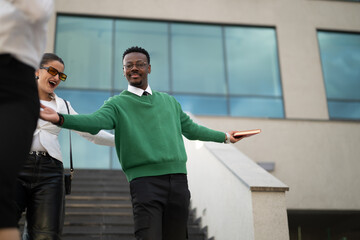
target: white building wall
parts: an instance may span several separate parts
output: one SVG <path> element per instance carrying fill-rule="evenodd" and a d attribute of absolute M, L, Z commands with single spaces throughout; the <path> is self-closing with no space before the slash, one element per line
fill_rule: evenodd
<path fill-rule="evenodd" d="M 243 140 L 234 146 L 257 162 L 275 162 L 274 176 L 289 186 L 290 191 L 286 193 L 287 199 L 287 205 L 289 209 L 303 209 L 356 210 L 360 210 L 360 194 L 359 190 L 360 180 L 357 173 L 360 168 L 360 123 L 351 122 L 296 120 L 279 120 L 209 117 L 197 117 L 202 123 L 206 123 L 208 127 L 225 131 L 231 129 L 248 129 L 261 128 L 262 132 L 258 135 Z"/>

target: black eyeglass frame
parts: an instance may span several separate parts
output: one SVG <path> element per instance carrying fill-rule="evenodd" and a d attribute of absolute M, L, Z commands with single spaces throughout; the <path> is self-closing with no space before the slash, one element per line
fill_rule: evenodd
<path fill-rule="evenodd" d="M 44 69 L 48 71 L 47 72 L 53 76 L 59 75 L 59 79 L 64 82 L 66 81 L 67 77 L 68 76 L 64 73 L 60 72 L 55 68 L 51 66 L 47 67 L 40 67 L 40 69 Z M 57 72 L 55 74 L 51 73 L 51 71 Z"/>
<path fill-rule="evenodd" d="M 134 63 L 136 64 L 131 63 L 127 63 L 124 65 L 123 66 L 126 70 L 130 70 L 135 67 L 139 69 L 145 69 L 149 64 L 147 62 L 141 61 L 139 62 Z"/>

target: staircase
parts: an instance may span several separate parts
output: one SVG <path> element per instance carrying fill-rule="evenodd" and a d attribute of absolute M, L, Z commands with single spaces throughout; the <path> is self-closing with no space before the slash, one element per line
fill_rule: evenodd
<path fill-rule="evenodd" d="M 76 170 L 72 185 L 72 194 L 66 196 L 66 207 L 65 220 L 63 232 L 63 240 L 89 240 L 93 239 L 100 240 L 135 240 L 133 233 L 133 222 L 132 209 L 129 190 L 129 185 L 123 172 L 119 170 Z M 207 238 L 204 230 L 199 229 L 199 222 L 194 220 L 193 211 L 191 211 L 188 226 L 190 240 L 206 240 Z"/>

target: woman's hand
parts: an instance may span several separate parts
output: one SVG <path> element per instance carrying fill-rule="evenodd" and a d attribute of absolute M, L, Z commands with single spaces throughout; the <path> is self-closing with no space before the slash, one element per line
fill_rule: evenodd
<path fill-rule="evenodd" d="M 54 123 L 58 123 L 60 119 L 59 120 L 59 116 L 57 112 L 51 108 L 46 106 L 42 104 L 40 104 L 41 109 L 40 112 L 40 118 L 46 121 L 48 121 Z"/>

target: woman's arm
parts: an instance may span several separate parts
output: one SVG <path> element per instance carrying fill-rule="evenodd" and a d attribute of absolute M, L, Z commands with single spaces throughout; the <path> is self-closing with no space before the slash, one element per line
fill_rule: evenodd
<path fill-rule="evenodd" d="M 100 131 L 100 132 L 95 135 L 85 132 L 77 131 L 73 131 L 75 132 L 81 136 L 89 141 L 99 145 L 102 145 L 114 147 L 115 146 L 115 142 L 114 135 L 103 130 Z M 72 104 L 68 101 L 67 101 L 69 109 L 70 114 L 75 115 L 79 115 L 73 108 L 71 105 Z"/>
<path fill-rule="evenodd" d="M 85 132 L 75 131 L 75 132 L 89 141 L 99 145 L 101 145 L 115 147 L 115 140 L 114 135 L 103 130 L 101 130 L 98 134 L 94 135 Z"/>

